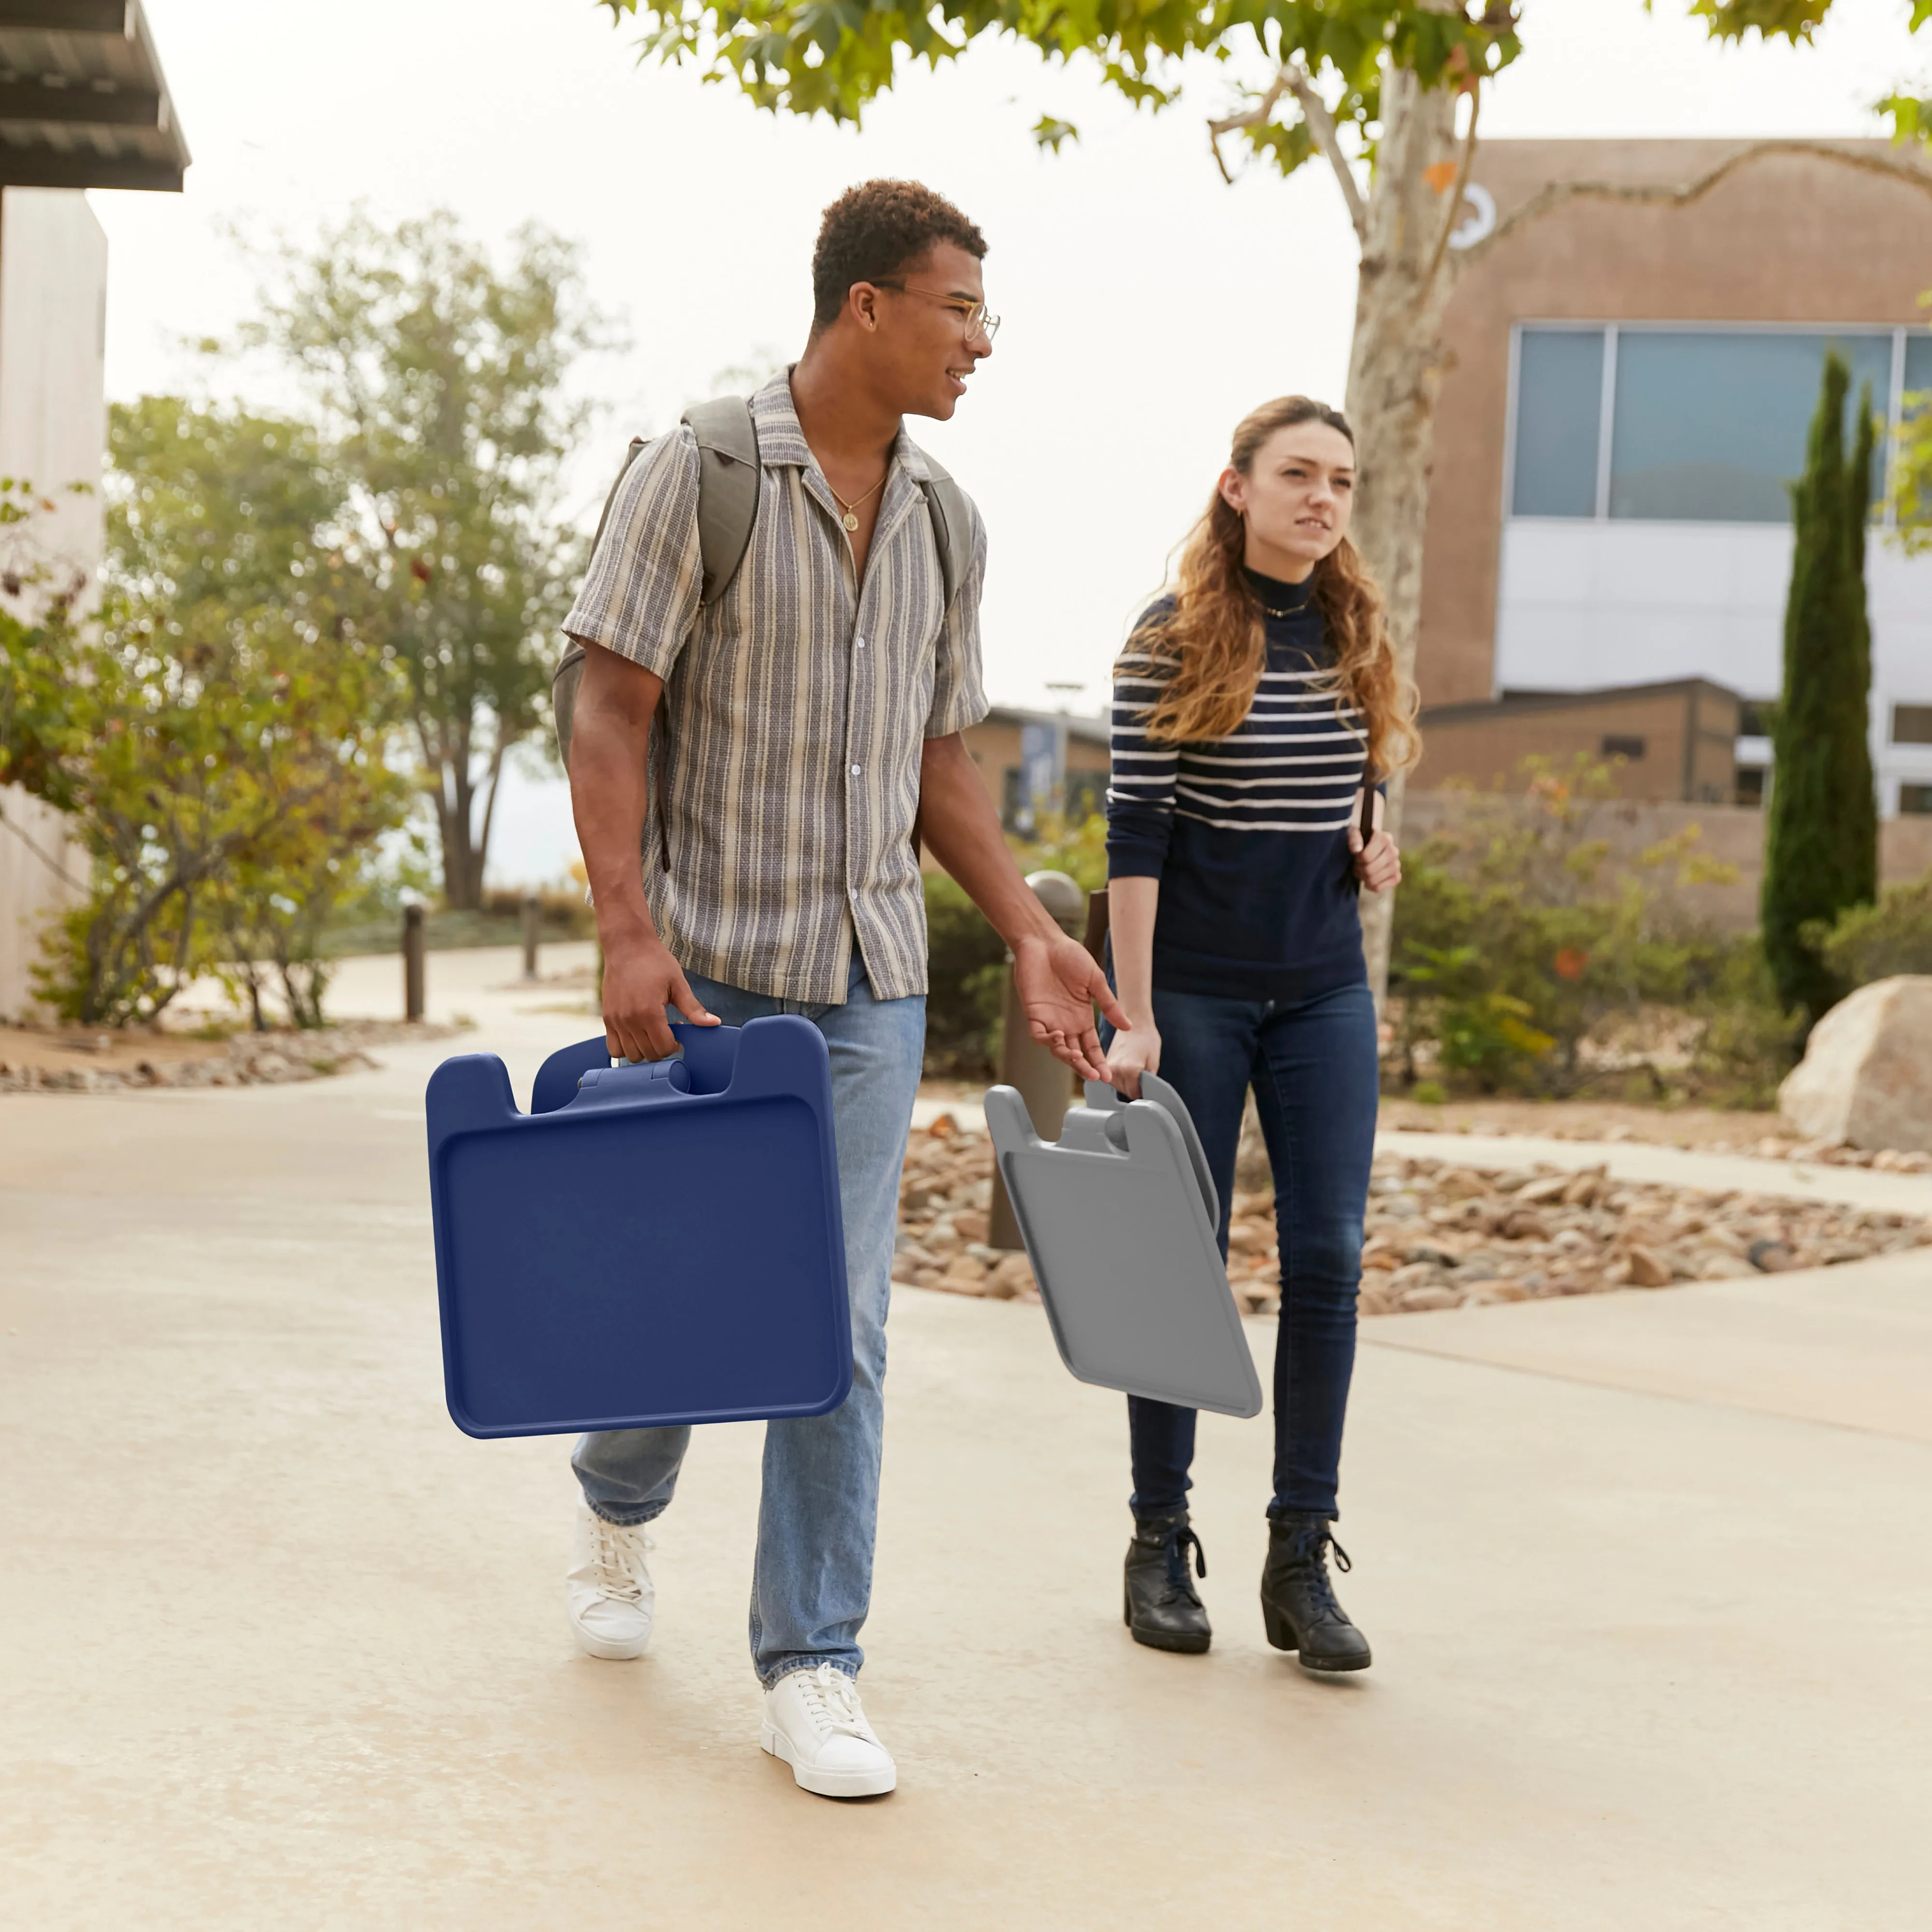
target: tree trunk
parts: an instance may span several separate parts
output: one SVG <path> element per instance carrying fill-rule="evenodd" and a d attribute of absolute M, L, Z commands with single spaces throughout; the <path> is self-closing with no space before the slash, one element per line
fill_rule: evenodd
<path fill-rule="evenodd" d="M 1358 437 L 1360 472 L 1352 533 L 1384 592 L 1390 640 L 1402 671 L 1414 674 L 1421 597 L 1424 541 L 1432 458 L 1432 421 L 1443 366 L 1439 327 L 1451 284 L 1451 260 L 1441 248 L 1444 224 L 1455 215 L 1445 194 L 1431 187 L 1425 172 L 1455 158 L 1457 92 L 1448 86 L 1424 90 L 1412 72 L 1390 70 L 1383 80 L 1383 125 L 1367 206 L 1347 394 L 1347 410 Z M 1370 979 L 1380 1007 L 1386 992 L 1394 894 L 1364 896 L 1363 923 Z M 1400 773 L 1390 781 L 1385 827 L 1399 836 L 1403 788 Z"/>
<path fill-rule="evenodd" d="M 454 745 L 435 746 L 424 738 L 424 752 L 437 774 L 436 803 L 442 865 L 445 900 L 451 910 L 480 910 L 483 855 L 473 836 L 474 789 L 469 769 L 470 736 L 466 730 L 461 733 Z"/>

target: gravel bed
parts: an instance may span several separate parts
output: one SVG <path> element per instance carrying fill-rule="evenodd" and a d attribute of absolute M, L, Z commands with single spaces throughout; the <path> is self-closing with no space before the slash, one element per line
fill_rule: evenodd
<path fill-rule="evenodd" d="M 448 1038 L 463 1029 L 438 1022 L 354 1022 L 309 1032 L 278 1030 L 265 1034 L 238 1034 L 196 1057 L 157 1057 L 128 1064 L 50 1069 L 34 1064 L 10 1064 L 0 1040 L 0 1092 L 98 1093 L 166 1088 L 232 1088 L 310 1081 L 377 1066 L 368 1048 L 407 1040 Z M 125 1048 L 123 1036 L 115 1044 Z"/>
<path fill-rule="evenodd" d="M 1612 1180 L 1601 1167 L 1577 1172 L 1538 1166 L 1492 1174 L 1440 1160 L 1387 1154 L 1376 1159 L 1366 1226 L 1360 1312 L 1373 1315 L 1560 1297 L 1838 1264 L 1932 1243 L 1932 1222 L 1911 1215 L 1731 1192 Z M 1000 1299 L 1038 1299 L 1026 1256 L 986 1245 L 992 1192 L 990 1143 L 944 1116 L 910 1138 L 902 1175 L 894 1280 L 914 1286 Z M 1238 1304 L 1248 1313 L 1270 1313 L 1279 1306 L 1279 1262 L 1270 1189 L 1238 1187 L 1232 1205 L 1228 1272 Z"/>

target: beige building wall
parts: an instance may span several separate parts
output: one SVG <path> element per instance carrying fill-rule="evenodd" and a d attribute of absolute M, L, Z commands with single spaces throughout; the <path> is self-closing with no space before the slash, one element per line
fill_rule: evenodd
<path fill-rule="evenodd" d="M 56 506 L 52 511 L 0 532 L 7 568 L 26 574 L 39 566 L 62 586 L 79 577 L 92 586 L 103 550 L 100 486 L 106 431 L 104 356 L 106 268 L 106 239 L 81 191 L 11 188 L 0 194 L 0 474 L 28 479 Z M 62 817 L 14 788 L 0 788 L 0 1020 L 27 1016 L 32 990 L 28 974 L 45 920 L 85 896 L 86 854 L 67 838 Z M 4 605 L 16 617 L 32 618 L 32 586 Z M 76 497 L 64 485 L 85 482 L 90 494 Z"/>

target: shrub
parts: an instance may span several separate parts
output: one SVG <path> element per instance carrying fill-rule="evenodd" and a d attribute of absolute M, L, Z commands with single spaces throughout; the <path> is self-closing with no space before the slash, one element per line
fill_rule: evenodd
<path fill-rule="evenodd" d="M 1715 1092 L 1762 1095 L 1789 1066 L 1792 1033 L 1770 990 L 1756 941 L 1721 939 L 1688 927 L 1665 904 L 1663 883 L 1724 879 L 1730 872 L 1702 856 L 1694 827 L 1642 853 L 1630 873 L 1610 875 L 1607 842 L 1589 836 L 1592 810 L 1614 793 L 1610 769 L 1585 758 L 1563 769 L 1542 759 L 1525 761 L 1526 794 L 1472 795 L 1461 825 L 1405 855 L 1405 881 L 1397 898 L 1391 994 L 1400 1077 L 1413 1088 L 1426 1061 L 1438 1076 L 1456 1076 L 1479 1090 L 1560 1096 L 1640 1073 L 1654 1095 L 1670 1084 L 1654 1063 L 1604 1052 L 1606 1036 L 1663 1007 L 1681 1012 L 1692 1038 L 1683 1079 L 1708 1080 Z"/>
<path fill-rule="evenodd" d="M 1814 922 L 1804 928 L 1804 940 L 1815 948 L 1828 970 L 1849 988 L 1898 974 L 1932 974 L 1932 874 L 1919 880 L 1885 888 L 1875 904 L 1853 906 L 1842 911 L 1833 923 Z"/>
<path fill-rule="evenodd" d="M 944 873 L 924 874 L 930 963 L 927 1014 L 926 1068 L 931 1073 L 976 1078 L 992 1078 L 997 1067 L 1007 961 L 1005 944 L 961 888 Z M 1031 842 L 1008 841 L 1022 873 L 1053 869 L 1065 872 L 1090 893 L 1106 882 L 1104 818 L 1095 814 L 1078 823 L 1054 814 L 1042 818 L 1039 836 Z"/>
<path fill-rule="evenodd" d="M 995 1062 L 994 1032 L 1000 1016 L 1006 957 L 1005 944 L 961 887 L 945 874 L 926 873 L 923 879 L 928 930 L 929 968 L 926 1055 L 928 1072 L 974 1078 L 991 1076 Z"/>
<path fill-rule="evenodd" d="M 1793 1064 L 1806 1019 L 1802 1009 L 1781 1006 L 1775 981 L 1762 946 L 1755 935 L 1730 949 L 1721 958 L 1714 982 L 1697 1004 L 1704 1021 L 1691 1057 L 1689 1083 L 1698 1098 L 1711 1105 L 1749 1109 L 1774 1106 L 1778 1086 Z"/>

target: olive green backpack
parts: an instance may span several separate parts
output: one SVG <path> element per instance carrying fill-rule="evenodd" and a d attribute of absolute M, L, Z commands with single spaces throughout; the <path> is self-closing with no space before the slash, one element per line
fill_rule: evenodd
<path fill-rule="evenodd" d="M 716 603 L 733 580 L 749 543 L 757 514 L 760 470 L 755 428 L 748 400 L 727 397 L 692 406 L 680 419 L 694 433 L 700 464 L 697 518 L 702 568 L 700 605 Z M 946 606 L 950 609 L 970 557 L 970 518 L 965 498 L 949 474 L 928 454 L 928 479 L 921 484 L 938 551 Z M 554 676 L 551 698 L 559 753 L 568 771 L 572 713 L 583 673 L 585 647 L 570 639 Z M 646 441 L 637 438 L 630 442 L 623 465 L 606 499 L 592 548 L 601 538 L 618 489 Z"/>

